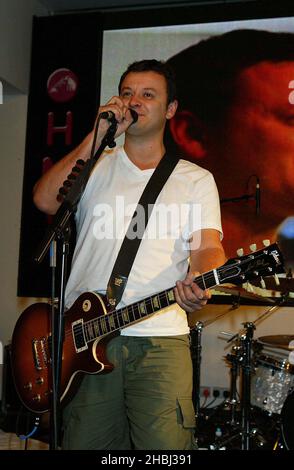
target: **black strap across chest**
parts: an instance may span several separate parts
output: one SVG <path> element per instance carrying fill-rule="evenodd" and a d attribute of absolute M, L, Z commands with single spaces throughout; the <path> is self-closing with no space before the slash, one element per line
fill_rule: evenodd
<path fill-rule="evenodd" d="M 107 296 L 109 304 L 115 308 L 120 301 L 127 283 L 128 277 L 145 231 L 150 216 L 157 198 L 162 189 L 178 162 L 179 158 L 177 157 L 165 154 L 159 163 L 145 187 L 132 218 L 119 252 L 107 285 Z M 138 216 L 140 213 L 144 214 L 144 220 L 140 220 Z M 140 223 L 138 226 L 138 219 Z"/>

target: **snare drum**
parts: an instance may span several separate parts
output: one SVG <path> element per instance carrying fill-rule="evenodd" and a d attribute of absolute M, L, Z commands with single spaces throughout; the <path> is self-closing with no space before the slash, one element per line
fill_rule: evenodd
<path fill-rule="evenodd" d="M 288 395 L 290 390 L 294 385 L 294 366 L 288 362 L 289 350 L 277 349 L 269 347 L 265 345 L 261 345 L 260 350 L 254 355 L 254 369 L 251 378 L 251 404 L 264 410 L 271 414 L 273 413 L 280 414 L 284 403 Z"/>

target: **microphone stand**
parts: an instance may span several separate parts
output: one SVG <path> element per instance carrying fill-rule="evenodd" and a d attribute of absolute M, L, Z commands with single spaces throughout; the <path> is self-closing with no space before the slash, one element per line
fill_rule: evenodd
<path fill-rule="evenodd" d="M 190 331 L 191 343 L 190 350 L 191 348 L 191 354 L 193 366 L 193 394 L 192 399 L 194 407 L 196 418 L 198 418 L 200 413 L 200 386 L 201 364 L 201 353 L 202 347 L 201 342 L 203 323 L 204 322 L 198 321 Z"/>
<path fill-rule="evenodd" d="M 244 194 L 244 195 L 236 197 L 228 198 L 224 198 L 220 200 L 220 203 L 236 202 L 245 201 L 243 200 L 247 201 L 251 199 L 255 199 L 255 195 L 253 194 Z"/>
<path fill-rule="evenodd" d="M 52 223 L 48 228 L 43 239 L 35 252 L 34 259 L 37 263 L 41 263 L 50 246 L 54 244 L 56 240 L 62 241 L 62 252 L 58 309 L 55 306 L 55 287 L 52 282 L 52 317 L 51 321 L 52 329 L 51 347 L 52 373 L 52 388 L 50 414 L 50 450 L 58 450 L 61 419 L 60 392 L 60 385 L 62 374 L 62 357 L 64 329 L 64 308 L 65 286 L 67 278 L 67 271 L 70 233 L 69 228 L 69 220 L 71 215 L 75 213 L 78 203 L 83 193 L 92 170 L 96 162 L 106 147 L 115 147 L 114 135 L 117 129 L 117 124 L 116 119 L 112 121 L 96 153 L 94 154 L 97 133 L 100 119 L 98 118 L 96 123 L 91 154 L 90 158 L 86 161 L 80 173 L 69 189 L 67 194 L 53 219 Z M 52 281 L 55 279 L 55 262 L 52 262 Z"/>
<path fill-rule="evenodd" d="M 257 175 L 253 174 L 248 178 L 247 185 L 247 192 L 249 188 L 249 183 L 252 177 L 256 178 L 256 189 L 255 194 L 251 194 L 247 193 L 240 196 L 228 198 L 224 198 L 220 199 L 220 204 L 226 203 L 248 201 L 252 199 L 255 199 L 256 205 L 256 215 L 260 215 L 260 183 L 259 178 Z"/>

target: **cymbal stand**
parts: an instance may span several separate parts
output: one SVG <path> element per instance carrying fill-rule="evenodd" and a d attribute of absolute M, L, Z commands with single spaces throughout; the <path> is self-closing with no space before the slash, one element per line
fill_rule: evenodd
<path fill-rule="evenodd" d="M 242 348 L 243 350 L 243 355 L 241 364 L 242 372 L 242 384 L 241 407 L 241 417 L 242 421 L 241 426 L 242 431 L 241 436 L 241 450 L 250 450 L 250 418 L 251 396 L 251 370 L 252 366 L 251 361 L 251 351 L 252 347 L 253 333 L 255 329 L 255 325 L 251 322 L 244 323 L 244 327 L 246 331 L 241 337 Z"/>
<path fill-rule="evenodd" d="M 236 340 L 240 345 L 233 347 L 234 354 L 228 355 L 227 358 L 232 364 L 231 371 L 231 390 L 230 394 L 231 408 L 231 423 L 234 428 L 233 434 L 225 436 L 221 439 L 217 440 L 211 447 L 216 450 L 223 448 L 228 444 L 241 437 L 241 450 L 250 450 L 250 439 L 252 434 L 250 426 L 251 388 L 251 354 L 253 335 L 255 328 L 254 323 L 249 322 L 244 324 L 244 332 L 240 335 L 233 335 L 228 341 Z M 241 420 L 240 427 L 236 420 L 237 390 L 237 376 L 240 367 L 242 372 L 241 378 L 242 380 L 241 391 Z"/>
<path fill-rule="evenodd" d="M 192 398 L 196 417 L 198 417 L 200 412 L 200 384 L 201 362 L 201 355 L 202 347 L 201 343 L 202 335 L 203 323 L 199 320 L 190 330 L 191 343 L 190 347 L 193 366 L 193 389 Z"/>
<path fill-rule="evenodd" d="M 231 365 L 230 368 L 230 374 L 231 378 L 230 383 L 230 396 L 226 403 L 230 408 L 231 413 L 230 426 L 234 426 L 238 423 L 236 418 L 237 414 L 237 406 L 238 402 L 237 393 L 237 378 L 239 374 L 240 368 L 240 364 L 242 357 L 240 354 L 241 350 L 241 346 L 233 346 L 232 353 L 226 354 L 226 358 Z"/>

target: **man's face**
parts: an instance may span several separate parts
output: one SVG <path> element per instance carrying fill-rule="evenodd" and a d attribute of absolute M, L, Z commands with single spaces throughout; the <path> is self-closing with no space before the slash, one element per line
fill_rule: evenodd
<path fill-rule="evenodd" d="M 255 174 L 260 181 L 261 206 L 260 215 L 256 216 L 256 208 L 254 200 L 222 204 L 222 216 L 224 232 L 224 245 L 230 256 L 235 253 L 235 249 L 257 241 L 260 246 L 262 239 L 269 238 L 273 240 L 276 228 L 288 215 L 293 214 L 294 188 L 294 106 L 289 99 L 290 93 L 294 91 L 288 86 L 294 79 L 294 60 L 280 63 L 262 62 L 243 70 L 238 77 L 233 103 L 228 104 L 227 112 L 219 124 L 209 126 L 204 124 L 189 109 L 179 113 L 171 123 L 174 137 L 184 155 L 212 172 L 215 177 L 221 199 L 229 199 L 247 194 L 256 195 L 256 178 L 249 178 Z"/>
<path fill-rule="evenodd" d="M 294 189 L 294 105 L 290 103 L 289 98 L 291 91 L 288 84 L 294 80 L 294 62 L 283 62 L 277 63 L 263 62 L 246 69 L 241 73 L 237 82 L 237 94 L 226 118 L 217 130 L 208 131 L 207 148 L 207 159 L 212 163 L 217 162 L 217 171 L 220 182 L 222 168 L 234 186 L 234 181 L 242 185 L 242 179 L 245 183 L 250 175 L 255 174 L 260 178 L 264 189 L 270 191 L 276 197 L 293 199 Z"/>
<path fill-rule="evenodd" d="M 170 119 L 174 114 L 176 110 L 176 102 L 167 104 L 167 87 L 165 78 L 161 75 L 152 71 L 146 72 L 130 72 L 125 78 L 121 86 L 120 96 L 128 107 L 133 109 L 138 113 L 139 118 L 135 126 L 130 126 L 127 132 L 131 134 L 142 133 L 142 131 L 145 133 L 163 132 L 165 125 L 166 119 Z"/>

